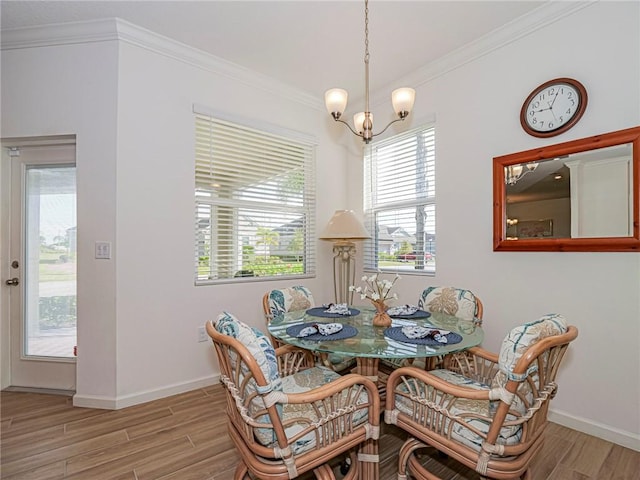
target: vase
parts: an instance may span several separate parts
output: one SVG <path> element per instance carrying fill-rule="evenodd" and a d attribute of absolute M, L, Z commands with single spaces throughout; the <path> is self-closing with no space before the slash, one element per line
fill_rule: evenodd
<path fill-rule="evenodd" d="M 384 327 L 388 327 L 391 325 L 392 321 L 391 317 L 386 313 L 387 307 L 383 301 L 374 301 L 372 302 L 376 309 L 376 313 L 374 314 L 373 321 L 374 326 Z"/>

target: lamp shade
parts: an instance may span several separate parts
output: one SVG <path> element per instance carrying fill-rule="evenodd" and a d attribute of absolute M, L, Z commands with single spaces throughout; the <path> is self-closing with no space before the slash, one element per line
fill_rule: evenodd
<path fill-rule="evenodd" d="M 415 99 L 415 90 L 411 88 L 400 88 L 392 91 L 392 102 L 393 108 L 396 114 L 399 115 L 403 112 L 410 112 L 413 107 Z"/>
<path fill-rule="evenodd" d="M 337 88 L 333 88 L 325 92 L 325 104 L 327 109 L 330 114 L 337 114 L 338 117 L 344 113 L 347 104 L 348 94 L 346 90 Z"/>
<path fill-rule="evenodd" d="M 364 122 L 366 117 L 365 112 L 359 112 L 353 115 L 353 120 L 354 126 L 357 133 L 362 134 L 365 130 L 364 126 Z M 370 123 L 371 121 L 370 129 L 373 128 L 373 114 L 370 113 L 369 115 Z"/>
<path fill-rule="evenodd" d="M 355 214 L 354 210 L 337 210 L 332 217 L 319 238 L 323 240 L 361 240 L 370 238 L 369 234 Z"/>

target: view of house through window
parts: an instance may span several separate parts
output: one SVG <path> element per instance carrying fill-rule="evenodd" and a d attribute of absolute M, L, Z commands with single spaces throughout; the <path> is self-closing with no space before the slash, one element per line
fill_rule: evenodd
<path fill-rule="evenodd" d="M 220 120 L 201 113 L 196 113 L 195 200 L 196 205 L 195 234 L 196 284 L 235 281 L 254 277 L 309 276 L 315 273 L 315 205 L 314 150 L 312 144 Z"/>
<path fill-rule="evenodd" d="M 432 125 L 407 132 L 369 145 L 365 155 L 365 192 L 364 197 L 365 225 L 373 237 L 364 244 L 364 269 L 406 273 L 434 273 L 436 264 L 435 183 L 435 130 Z"/>

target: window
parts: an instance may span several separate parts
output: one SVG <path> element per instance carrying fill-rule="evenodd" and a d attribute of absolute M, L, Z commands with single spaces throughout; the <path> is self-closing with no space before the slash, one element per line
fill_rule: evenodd
<path fill-rule="evenodd" d="M 373 237 L 364 244 L 364 265 L 366 270 L 408 273 L 434 274 L 436 257 L 435 198 L 435 128 L 431 126 L 414 130 L 394 137 L 370 144 L 365 154 L 365 196 L 364 201 L 365 225 Z"/>
<path fill-rule="evenodd" d="M 259 278 L 312 276 L 315 272 L 315 187 L 314 144 L 262 131 L 214 118 L 207 114 L 195 112 L 196 140 L 195 165 L 195 284 L 221 283 Z"/>

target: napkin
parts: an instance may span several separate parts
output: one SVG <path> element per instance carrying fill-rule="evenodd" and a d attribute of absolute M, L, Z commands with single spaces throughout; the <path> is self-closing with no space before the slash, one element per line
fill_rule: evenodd
<path fill-rule="evenodd" d="M 411 305 L 403 305 L 401 306 L 392 307 L 387 310 L 387 314 L 391 316 L 402 315 L 404 316 L 411 315 L 418 311 L 418 307 Z"/>
<path fill-rule="evenodd" d="M 350 312 L 347 303 L 342 303 L 340 304 L 335 304 L 323 305 L 323 307 L 328 307 L 328 309 L 323 311 L 326 313 L 338 314 L 343 315 L 350 315 Z"/>
<path fill-rule="evenodd" d="M 326 336 L 334 334 L 342 330 L 343 325 L 339 323 L 329 323 L 325 324 L 314 324 L 306 327 L 300 330 L 297 337 L 305 337 L 319 333 Z"/>
<path fill-rule="evenodd" d="M 415 339 L 422 338 L 431 337 L 435 340 L 440 343 L 448 343 L 446 335 L 450 333 L 450 331 L 441 330 L 432 328 L 417 326 L 406 326 L 402 328 L 402 333 L 408 338 Z"/>

